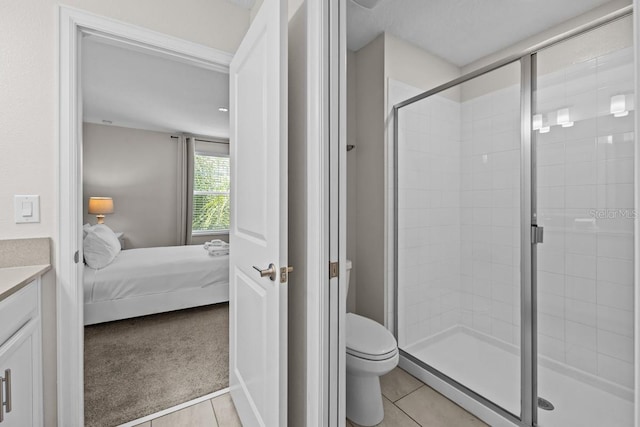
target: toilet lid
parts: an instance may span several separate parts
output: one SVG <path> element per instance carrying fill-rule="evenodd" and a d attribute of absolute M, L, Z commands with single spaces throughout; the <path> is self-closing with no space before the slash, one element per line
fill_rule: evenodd
<path fill-rule="evenodd" d="M 395 339 L 391 333 L 380 324 L 370 319 L 351 313 L 347 313 L 345 317 L 345 341 L 347 353 L 354 356 L 370 360 L 383 360 L 394 356 L 397 351 L 397 344 Z"/>

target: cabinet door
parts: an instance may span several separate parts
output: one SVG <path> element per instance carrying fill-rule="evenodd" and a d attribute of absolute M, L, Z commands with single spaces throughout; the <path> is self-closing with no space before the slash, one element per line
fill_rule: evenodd
<path fill-rule="evenodd" d="M 39 412 L 35 406 L 34 391 L 34 358 L 35 338 L 37 337 L 30 322 L 11 338 L 0 350 L 0 376 L 4 378 L 7 369 L 11 369 L 11 412 L 7 412 L 6 407 L 3 407 L 4 421 L 0 423 L 0 427 L 18 427 L 33 426 L 37 424 L 34 416 Z M 5 399 L 8 386 L 5 382 L 3 389 Z"/>

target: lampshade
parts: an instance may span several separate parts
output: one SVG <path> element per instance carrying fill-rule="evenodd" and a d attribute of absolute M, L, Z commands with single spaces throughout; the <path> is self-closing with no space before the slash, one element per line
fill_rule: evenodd
<path fill-rule="evenodd" d="M 89 200 L 88 213 L 97 215 L 98 224 L 104 223 L 104 215 L 114 213 L 114 208 L 113 199 L 110 197 L 91 197 Z"/>

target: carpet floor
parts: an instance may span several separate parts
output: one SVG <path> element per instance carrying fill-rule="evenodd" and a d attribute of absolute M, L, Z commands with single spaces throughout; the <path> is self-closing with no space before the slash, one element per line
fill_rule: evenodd
<path fill-rule="evenodd" d="M 89 326 L 85 327 L 84 355 L 85 405 L 85 425 L 89 427 L 112 427 L 145 416 L 224 388 L 228 386 L 228 303 L 212 305 Z"/>

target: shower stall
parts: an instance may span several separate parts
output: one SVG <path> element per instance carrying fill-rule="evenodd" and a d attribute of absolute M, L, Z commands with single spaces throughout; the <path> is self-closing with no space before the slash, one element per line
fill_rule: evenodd
<path fill-rule="evenodd" d="M 405 99 L 394 106 L 394 250 L 395 254 L 394 327 L 401 354 L 401 366 L 457 400 L 470 400 L 508 423 L 525 426 L 629 426 L 633 424 L 634 289 L 634 99 L 633 31 L 631 15 L 623 15 L 575 32 L 427 92 L 396 82 L 388 86 L 390 99 Z"/>

